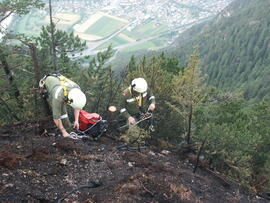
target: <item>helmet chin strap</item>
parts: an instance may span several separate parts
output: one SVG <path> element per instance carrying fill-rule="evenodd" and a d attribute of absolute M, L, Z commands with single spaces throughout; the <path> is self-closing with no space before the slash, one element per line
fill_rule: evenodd
<path fill-rule="evenodd" d="M 132 96 L 134 95 L 134 87 L 137 85 L 135 84 L 131 84 L 130 89 Z"/>
<path fill-rule="evenodd" d="M 136 97 L 136 95 L 134 95 L 134 91 L 133 88 L 137 85 L 134 84 L 130 86 L 129 89 L 131 95 L 134 99 L 139 107 L 142 107 L 143 93 L 139 93 L 139 98 Z"/>

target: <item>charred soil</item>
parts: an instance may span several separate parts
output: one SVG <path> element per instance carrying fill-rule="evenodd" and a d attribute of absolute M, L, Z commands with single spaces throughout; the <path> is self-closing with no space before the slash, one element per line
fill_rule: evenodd
<path fill-rule="evenodd" d="M 98 141 L 88 140 L 76 140 L 54 136 L 46 136 L 44 124 L 33 122 L 26 122 L 3 126 L 0 129 L 0 202 L 107 202 L 188 202 L 192 203 L 201 202 L 213 203 L 220 202 L 237 202 L 242 203 L 255 202 L 267 203 L 265 199 L 250 194 L 238 185 L 218 176 L 214 175 L 205 169 L 199 168 L 194 175 L 193 171 L 193 165 L 179 158 L 179 154 L 175 152 L 163 153 L 151 147 L 138 151 L 117 150 L 116 147 L 124 143 L 103 136 Z"/>

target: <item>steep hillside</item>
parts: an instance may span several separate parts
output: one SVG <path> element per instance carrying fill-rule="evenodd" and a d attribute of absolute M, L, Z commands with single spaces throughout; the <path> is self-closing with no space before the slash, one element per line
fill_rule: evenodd
<path fill-rule="evenodd" d="M 0 183 L 0 202 L 107 202 L 188 202 L 193 203 L 198 202 L 213 202 L 266 203 L 266 200 L 257 196 L 251 196 L 242 188 L 236 184 L 229 181 L 223 176 L 201 166 L 194 175 L 192 171 L 193 167 L 186 159 L 180 159 L 180 152 L 159 151 L 151 148 L 133 152 L 127 151 L 120 151 L 115 148 L 122 143 L 105 137 L 97 141 L 85 141 L 45 135 L 44 126 L 48 129 L 49 125 L 45 126 L 46 121 L 42 124 L 34 122 L 27 122 L 8 125 L 0 128 L 0 172 L 1 176 Z"/>
<path fill-rule="evenodd" d="M 194 27 L 182 35 L 173 46 L 168 49 L 170 53 L 180 58 L 184 59 L 186 55 L 190 54 L 193 46 L 199 45 L 202 59 L 202 70 L 208 74 L 207 82 L 212 85 L 224 90 L 235 90 L 244 92 L 244 96 L 249 99 L 253 98 L 258 100 L 265 99 L 270 99 L 270 87 L 268 82 L 270 74 L 270 15 L 269 11 L 270 1 L 266 0 L 236 0 L 214 19 L 211 21 Z"/>

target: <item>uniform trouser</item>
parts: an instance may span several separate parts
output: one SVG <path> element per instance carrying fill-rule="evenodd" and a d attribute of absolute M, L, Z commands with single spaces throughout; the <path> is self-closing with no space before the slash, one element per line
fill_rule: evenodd
<path fill-rule="evenodd" d="M 64 127 L 67 131 L 70 131 L 72 129 L 72 125 L 68 116 L 67 109 L 67 105 L 65 104 L 66 105 L 62 105 L 62 107 L 60 111 L 61 113 L 61 118 L 60 118 Z M 50 105 L 51 107 L 51 103 L 48 101 Z"/>
<path fill-rule="evenodd" d="M 67 109 L 67 105 L 62 105 L 61 114 L 61 118 L 62 116 L 61 120 L 63 125 L 66 130 L 71 130 L 72 126 L 72 125 L 68 116 Z"/>

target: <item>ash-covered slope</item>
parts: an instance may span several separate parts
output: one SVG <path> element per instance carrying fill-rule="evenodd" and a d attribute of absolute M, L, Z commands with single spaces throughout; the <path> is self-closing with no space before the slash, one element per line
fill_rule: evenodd
<path fill-rule="evenodd" d="M 68 138 L 48 136 L 39 132 L 40 126 L 33 123 L 22 123 L 0 127 L 0 202 L 123 202 L 208 202 L 246 202 L 263 203 L 268 201 L 256 196 L 252 196 L 239 186 L 227 180 L 219 174 L 215 174 L 207 169 L 199 168 L 195 174 L 192 171 L 194 166 L 185 159 L 180 159 L 179 152 L 158 151 L 151 147 L 138 152 L 120 151 L 116 149 L 121 143 L 105 136 L 97 141 L 87 140 L 89 141 L 75 140 Z M 94 188 L 85 187 L 92 181 L 101 185 Z"/>

